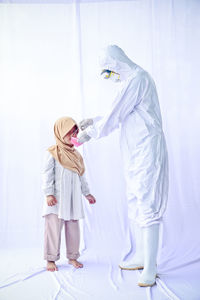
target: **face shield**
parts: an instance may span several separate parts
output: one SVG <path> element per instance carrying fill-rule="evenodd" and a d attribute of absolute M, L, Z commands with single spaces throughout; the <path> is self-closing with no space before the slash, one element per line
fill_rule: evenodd
<path fill-rule="evenodd" d="M 116 82 L 120 81 L 120 74 L 114 72 L 106 69 L 104 69 L 101 73 L 101 77 L 102 75 L 104 79 L 110 79 L 114 82 Z"/>

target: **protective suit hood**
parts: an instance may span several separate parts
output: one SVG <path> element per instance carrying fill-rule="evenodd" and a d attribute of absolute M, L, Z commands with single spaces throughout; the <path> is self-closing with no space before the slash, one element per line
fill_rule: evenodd
<path fill-rule="evenodd" d="M 116 73 L 120 74 L 120 78 L 121 80 L 125 80 L 138 69 L 138 65 L 137 65 L 130 60 L 121 48 L 115 45 L 110 45 L 103 49 L 102 53 L 100 57 L 100 65 L 102 69 L 107 69 Z"/>

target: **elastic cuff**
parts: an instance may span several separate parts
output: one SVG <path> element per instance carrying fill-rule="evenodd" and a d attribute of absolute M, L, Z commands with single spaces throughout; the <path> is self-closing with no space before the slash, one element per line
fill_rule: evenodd
<path fill-rule="evenodd" d="M 86 191 L 88 192 L 83 192 L 83 194 L 85 197 L 90 194 L 90 191 Z"/>
<path fill-rule="evenodd" d="M 44 255 L 44 259 L 50 261 L 56 261 L 60 259 L 60 256 L 48 255 Z"/>
<path fill-rule="evenodd" d="M 54 195 L 54 187 L 49 187 L 51 188 L 47 188 L 43 190 L 45 196 L 52 195 Z"/>
<path fill-rule="evenodd" d="M 67 258 L 70 259 L 74 259 L 72 260 L 76 259 L 75 260 L 79 258 L 80 257 L 80 253 L 79 252 L 77 253 L 67 253 Z"/>

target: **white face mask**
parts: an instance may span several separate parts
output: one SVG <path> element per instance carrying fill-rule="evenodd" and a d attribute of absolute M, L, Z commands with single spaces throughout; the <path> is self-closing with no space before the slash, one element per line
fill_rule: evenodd
<path fill-rule="evenodd" d="M 107 70 L 107 71 L 102 73 L 102 75 L 104 78 L 105 79 L 110 79 L 114 82 L 119 82 L 120 80 L 120 75 L 114 72 Z"/>

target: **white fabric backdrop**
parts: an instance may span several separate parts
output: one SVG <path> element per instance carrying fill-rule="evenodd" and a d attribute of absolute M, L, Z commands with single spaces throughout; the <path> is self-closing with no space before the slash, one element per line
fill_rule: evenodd
<path fill-rule="evenodd" d="M 200 255 L 199 216 L 200 212 L 199 157 L 200 142 L 199 135 L 200 106 L 198 96 L 200 91 L 199 74 L 200 3 L 198 0 L 184 1 L 139 0 L 141 1 L 111 1 L 53 4 L 0 4 L 0 79 L 1 83 L 0 96 L 1 105 L 0 114 L 1 131 L 0 166 L 1 174 L 0 201 L 0 242 L 3 261 L 1 270 L 0 299 L 9 300 L 17 294 L 22 299 L 27 299 L 26 292 L 32 290 L 28 299 L 104 299 L 163 299 L 200 300 Z M 118 262 L 131 248 L 131 242 L 127 234 L 127 212 L 123 174 L 117 131 L 108 137 L 97 141 L 92 141 L 82 147 L 87 169 L 87 175 L 91 190 L 97 199 L 96 207 L 90 207 L 85 201 L 86 218 L 83 223 L 84 247 L 82 258 L 85 264 L 85 269 L 75 272 L 70 268 L 63 267 L 62 260 L 58 274 L 48 274 L 43 271 L 42 251 L 43 235 L 43 221 L 41 217 L 43 197 L 41 191 L 41 171 L 43 155 L 47 147 L 54 143 L 52 127 L 55 120 L 62 115 L 72 116 L 78 121 L 83 118 L 103 114 L 108 108 L 116 91 L 116 84 L 101 80 L 99 76 L 98 55 L 101 48 L 111 43 L 120 45 L 131 59 L 151 73 L 157 85 L 169 154 L 170 172 L 170 189 L 168 206 L 163 223 L 163 241 L 161 242 L 158 263 L 159 279 L 156 286 L 150 289 L 137 288 L 137 272 L 120 272 L 117 267 Z M 46 288 L 45 293 L 40 290 L 41 281 Z"/>

